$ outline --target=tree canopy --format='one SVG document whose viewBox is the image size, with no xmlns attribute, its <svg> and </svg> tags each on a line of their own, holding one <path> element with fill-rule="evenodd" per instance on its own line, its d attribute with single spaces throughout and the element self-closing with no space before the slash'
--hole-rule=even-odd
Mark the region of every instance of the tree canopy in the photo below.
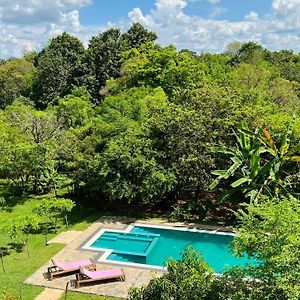
<svg viewBox="0 0 300 300">
<path fill-rule="evenodd" d="M 41 201 L 34 213 L 49 218 L 55 226 L 59 218 L 67 218 L 75 203 L 68 199 L 59 198 L 60 187 L 68 191 L 68 198 L 80 199 L 84 204 L 92 204 L 101 210 L 107 207 L 121 210 L 125 206 L 127 211 L 161 213 L 185 221 L 230 222 L 237 225 L 240 235 L 235 239 L 233 250 L 237 255 L 247 254 L 262 261 L 256 268 L 230 269 L 222 278 L 216 278 L 201 256 L 191 249 L 183 254 L 183 261 L 168 261 L 169 274 L 151 281 L 148 287 L 131 293 L 132 299 L 220 299 L 257 299 L 262 295 L 269 299 L 297 299 L 299 295 L 299 230 L 300 94 L 300 55 L 289 50 L 271 51 L 252 41 L 230 43 L 224 53 L 197 53 L 188 49 L 177 50 L 173 45 L 162 46 L 157 41 L 157 35 L 136 22 L 126 31 L 116 28 L 110 28 L 92 37 L 86 45 L 76 37 L 65 32 L 53 38 L 38 52 L 25 53 L 22 57 L 0 60 L 0 179 L 8 185 L 14 196 L 22 194 L 50 195 L 50 199 Z M 12 236 L 24 235 L 27 245 L 29 235 L 40 227 L 40 219 L 35 215 L 25 215 L 15 220 L 10 227 Z M 8 202 L 0 198 L 1 209 L 7 208 Z"/>
</svg>

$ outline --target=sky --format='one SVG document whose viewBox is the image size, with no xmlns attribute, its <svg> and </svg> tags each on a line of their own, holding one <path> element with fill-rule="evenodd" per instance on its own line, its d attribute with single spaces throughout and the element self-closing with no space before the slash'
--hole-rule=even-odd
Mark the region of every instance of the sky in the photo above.
<svg viewBox="0 0 300 300">
<path fill-rule="evenodd" d="M 110 27 L 118 27 L 125 32 L 133 22 L 138 22 L 158 34 L 159 38 L 158 42 L 164 46 L 173 44 L 179 49 L 186 48 L 199 52 L 222 52 L 230 42 L 235 40 L 244 41 L 254 40 L 271 50 L 290 49 L 300 53 L 300 0 L 0 0 L 0 57 L 5 58 L 22 55 L 25 51 L 39 50 L 44 47 L 49 39 L 65 31 L 76 36 L 82 40 L 87 47 L 90 37 L 96 35 Z"/>
</svg>

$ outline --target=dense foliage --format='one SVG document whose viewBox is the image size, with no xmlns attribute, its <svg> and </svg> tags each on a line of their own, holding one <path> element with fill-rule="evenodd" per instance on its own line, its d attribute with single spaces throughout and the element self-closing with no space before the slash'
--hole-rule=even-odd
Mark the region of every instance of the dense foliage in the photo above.
<svg viewBox="0 0 300 300">
<path fill-rule="evenodd" d="M 42 51 L 29 53 L 20 58 L 12 58 L 0 61 L 0 178 L 9 183 L 13 196 L 32 193 L 38 195 L 50 193 L 56 197 L 61 186 L 83 201 L 96 203 L 99 208 L 109 203 L 120 210 L 125 206 L 139 212 L 139 208 L 160 207 L 172 217 L 185 220 L 211 220 L 240 222 L 239 230 L 241 234 L 235 241 L 234 251 L 238 254 L 246 253 L 264 261 L 256 268 L 230 270 L 221 278 L 212 277 L 212 271 L 195 252 L 185 252 L 182 262 L 168 262 L 169 273 L 160 279 L 155 279 L 144 290 L 132 292 L 133 299 L 168 299 L 177 295 L 181 299 L 220 299 L 258 299 L 260 294 L 266 295 L 266 299 L 296 299 L 299 294 L 299 204 L 300 104 L 300 55 L 286 50 L 272 52 L 253 42 L 233 42 L 221 54 L 197 53 L 184 49 L 179 51 L 172 45 L 165 47 L 155 43 L 157 35 L 137 23 L 124 32 L 117 28 L 112 28 L 91 38 L 86 48 L 78 38 L 65 33 L 51 39 Z M 65 218 L 75 204 L 69 199 L 48 199 L 41 202 L 34 212 L 42 218 L 49 219 L 56 228 L 57 218 Z M 11 227 L 11 236 L 24 235 L 27 246 L 29 234 L 45 224 L 35 216 L 20 216 Z M 0 211 L 7 207 L 7 202 L 0 198 Z M 243 208 L 236 215 L 232 211 Z M 259 281 L 245 280 L 245 276 Z"/>
<path fill-rule="evenodd" d="M 78 39 L 65 33 L 50 40 L 46 47 L 39 53 L 26 54 L 24 58 L 4 60 L 0 66 L 0 74 L 3 79 L 0 118 L 0 176 L 10 180 L 19 192 L 45 193 L 57 189 L 63 180 L 68 180 L 76 193 L 92 194 L 113 201 L 148 203 L 165 199 L 174 203 L 179 199 L 195 203 L 203 217 L 212 206 L 216 191 L 209 188 L 213 178 L 212 171 L 222 165 L 228 165 L 228 159 L 218 156 L 210 150 L 213 145 L 232 147 L 234 143 L 232 129 L 236 130 L 242 120 L 247 123 L 250 131 L 259 128 L 271 132 L 275 145 L 280 143 L 279 133 L 286 128 L 294 113 L 294 131 L 288 133 L 291 147 L 296 144 L 299 136 L 299 81 L 295 75 L 298 64 L 297 55 L 286 51 L 273 53 L 252 42 L 243 44 L 232 43 L 224 54 L 197 54 L 186 50 L 178 51 L 172 46 L 164 48 L 153 42 L 156 38 L 155 33 L 149 32 L 139 24 L 135 24 L 124 34 L 118 29 L 110 29 L 92 38 L 86 50 Z M 249 184 L 249 174 L 240 178 L 239 184 Z M 235 197 L 234 202 L 244 202 L 243 197 Z M 268 151 L 275 161 L 279 156 Z M 297 166 L 292 175 L 297 179 Z M 222 192 L 222 184 L 216 193 Z"/>
<path fill-rule="evenodd" d="M 280 193 L 285 195 L 294 194 L 298 194 L 298 177 L 300 157 L 298 154 L 300 148 L 299 144 L 292 146 L 291 139 L 295 117 L 293 117 L 286 131 L 281 134 L 280 143 L 275 143 L 267 130 L 259 130 L 256 132 L 251 132 L 246 124 L 242 124 L 239 129 L 240 133 L 236 137 L 236 144 L 235 148 L 231 149 L 227 147 L 212 147 L 211 151 L 227 157 L 232 163 L 227 170 L 216 170 L 211 173 L 219 176 L 211 183 L 210 188 L 214 188 L 224 180 L 230 184 L 231 189 L 226 188 L 223 198 L 228 197 L 239 199 L 243 197 L 250 198 L 256 201 L 262 193 L 271 197 Z"/>
</svg>

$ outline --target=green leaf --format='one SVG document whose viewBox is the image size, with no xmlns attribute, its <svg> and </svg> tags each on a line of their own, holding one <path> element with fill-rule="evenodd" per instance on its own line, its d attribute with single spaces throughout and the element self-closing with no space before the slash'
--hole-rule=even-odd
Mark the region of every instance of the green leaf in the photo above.
<svg viewBox="0 0 300 300">
<path fill-rule="evenodd" d="M 216 178 L 209 186 L 209 189 L 212 190 L 216 188 L 219 184 L 222 178 L 220 177 Z"/>
<path fill-rule="evenodd" d="M 211 153 L 215 153 L 227 155 L 231 155 L 234 156 L 235 154 L 232 150 L 226 147 L 211 147 L 210 150 Z"/>
<path fill-rule="evenodd" d="M 241 178 L 237 180 L 231 184 L 231 187 L 235 188 L 241 185 L 246 182 L 250 183 L 252 180 L 248 178 Z"/>
<path fill-rule="evenodd" d="M 255 151 L 251 157 L 251 178 L 253 178 L 257 176 L 259 172 L 260 162 L 260 155 L 258 151 Z"/>
<path fill-rule="evenodd" d="M 211 174 L 219 176 L 223 176 L 226 172 L 226 170 L 215 170 L 211 172 Z"/>
<path fill-rule="evenodd" d="M 242 165 L 242 161 L 238 160 L 236 160 L 236 161 L 226 172 L 223 176 L 224 179 L 227 179 L 234 174 L 235 171 Z"/>
<path fill-rule="evenodd" d="M 296 162 L 300 163 L 300 156 L 292 156 L 290 159 L 290 161 Z"/>
<path fill-rule="evenodd" d="M 294 114 L 290 122 L 287 130 L 283 136 L 281 143 L 280 150 L 279 149 L 280 155 L 281 157 L 285 155 L 288 151 L 290 145 L 291 137 L 293 132 L 293 128 L 295 121 L 296 116 Z"/>
<path fill-rule="evenodd" d="M 288 153 L 288 155 L 292 155 L 296 153 L 299 153 L 300 151 L 300 144 L 296 145 L 298 146 L 294 146 L 293 149 L 292 147 Z"/>
</svg>

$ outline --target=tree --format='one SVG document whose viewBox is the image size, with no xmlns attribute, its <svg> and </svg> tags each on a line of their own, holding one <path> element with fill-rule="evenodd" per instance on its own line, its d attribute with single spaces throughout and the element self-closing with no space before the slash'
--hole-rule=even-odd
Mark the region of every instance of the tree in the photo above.
<svg viewBox="0 0 300 300">
<path fill-rule="evenodd" d="M 105 151 L 100 157 L 99 161 L 100 165 L 99 171 L 100 179 L 104 180 L 103 189 L 111 200 L 122 200 L 130 203 L 137 201 L 147 203 L 152 199 L 163 197 L 171 190 L 175 182 L 175 177 L 172 171 L 159 164 L 159 154 L 153 149 L 152 142 L 139 130 L 127 130 L 127 131 L 110 140 Z"/>
<path fill-rule="evenodd" d="M 134 23 L 128 30 L 127 32 L 123 34 L 123 38 L 126 42 L 128 46 L 129 49 L 134 48 L 138 48 L 143 44 L 144 44 L 148 42 L 154 42 L 157 38 L 157 34 L 153 32 L 149 31 L 139 23 Z"/>
<path fill-rule="evenodd" d="M 70 92 L 74 85 L 80 85 L 81 78 L 84 74 L 83 73 L 82 61 L 84 53 L 84 47 L 80 40 L 64 32 L 64 33 L 50 40 L 47 46 L 39 53 L 36 64 L 37 72 L 33 84 L 33 90 L 31 96 L 37 107 L 45 109 L 49 105 L 57 104 L 57 98 L 64 96 Z"/>
<path fill-rule="evenodd" d="M 6 204 L 6 201 L 4 197 L 0 197 L 0 212 L 3 210 Z"/>
<path fill-rule="evenodd" d="M 212 201 L 208 191 L 208 187 L 211 180 L 210 170 L 214 166 L 215 162 L 213 155 L 208 150 L 209 146 L 218 141 L 223 143 L 230 132 L 232 127 L 238 124 L 240 119 L 243 115 L 240 103 L 235 94 L 228 89 L 224 89 L 212 84 L 206 84 L 202 88 L 192 89 L 178 89 L 173 95 L 173 103 L 171 103 L 163 110 L 159 110 L 153 113 L 148 122 L 151 138 L 154 142 L 154 148 L 161 153 L 160 157 L 160 161 L 166 169 L 172 169 L 176 177 L 176 184 L 169 195 L 169 199 L 173 198 L 173 200 L 179 199 L 197 203 L 200 208 L 202 217 L 206 206 L 206 200 Z"/>
<path fill-rule="evenodd" d="M 267 292 L 272 295 L 278 295 L 279 299 L 288 299 L 295 300 L 299 299 L 300 293 L 300 279 L 299 275 L 300 269 L 299 259 L 300 255 L 300 206 L 299 201 L 291 196 L 287 197 L 263 198 L 259 203 L 252 203 L 246 206 L 246 212 L 242 210 L 237 211 L 237 218 L 240 224 L 237 228 L 239 235 L 234 238 L 234 251 L 238 256 L 247 255 L 258 260 L 259 264 L 244 269 L 242 273 L 244 277 L 255 278 L 261 282 Z M 265 294 L 263 299 L 274 299 L 272 296 Z"/>
<path fill-rule="evenodd" d="M 88 66 L 89 72 L 88 77 L 86 81 L 86 85 L 87 89 L 92 96 L 94 100 L 100 99 L 100 90 L 105 84 L 106 80 L 113 78 L 119 77 L 120 73 L 120 65 L 121 53 L 126 49 L 122 35 L 120 30 L 111 28 L 97 36 L 92 37 L 89 43 L 86 56 L 86 62 Z"/>
<path fill-rule="evenodd" d="M 258 61 L 262 59 L 263 59 L 262 53 L 264 49 L 263 48 L 262 46 L 257 43 L 253 41 L 251 41 L 243 43 L 238 52 L 232 59 L 232 63 L 235 64 L 243 62 L 246 63 L 254 64 Z"/>
<path fill-rule="evenodd" d="M 49 198 L 51 199 L 46 199 L 41 202 L 34 210 L 35 213 L 40 216 L 46 216 L 53 224 L 56 231 L 57 227 L 57 223 L 60 218 L 64 218 L 67 229 L 68 227 L 68 220 L 67 216 L 75 206 L 75 204 L 72 200 L 68 199 L 60 198 Z"/>
<path fill-rule="evenodd" d="M 235 58 L 239 53 L 243 45 L 242 42 L 238 41 L 233 41 L 227 45 L 226 48 L 225 54 L 227 54 L 231 56 L 233 58 Z"/>
<path fill-rule="evenodd" d="M 292 193 L 296 191 L 295 184 L 298 180 L 297 171 L 297 163 L 300 162 L 300 156 L 296 154 L 299 152 L 299 145 L 292 147 L 291 140 L 295 118 L 292 119 L 287 129 L 282 135 L 280 144 L 277 147 L 267 130 L 259 130 L 253 134 L 245 123 L 239 128 L 240 136 L 236 136 L 236 147 L 232 149 L 225 147 L 212 147 L 211 152 L 227 157 L 232 163 L 227 170 L 216 170 L 211 172 L 218 177 L 211 183 L 210 188 L 213 189 L 217 186 L 224 180 L 230 185 L 231 189 L 227 189 L 222 198 L 230 196 L 240 201 L 241 194 L 256 201 L 261 193 L 271 196 L 273 196 L 279 193 L 286 194 Z"/>
<path fill-rule="evenodd" d="M 71 93 L 58 101 L 57 114 L 58 118 L 65 127 L 69 128 L 73 128 L 73 129 L 82 127 L 86 125 L 88 121 L 92 118 L 94 113 L 92 103 L 91 105 L 90 98 L 91 98 L 87 91 L 83 88 L 74 88 Z"/>
<path fill-rule="evenodd" d="M 175 261 L 171 260 L 167 261 L 167 266 L 168 272 L 161 277 L 155 278 L 151 280 L 147 287 L 139 289 L 131 289 L 129 293 L 129 300 L 137 300 L 144 299 L 142 300 L 162 299 L 187 300 L 208 299 L 210 292 L 213 276 L 213 271 L 198 252 L 188 247 L 183 253 L 182 257 L 182 261 Z"/>
<path fill-rule="evenodd" d="M 10 224 L 8 229 L 10 237 L 13 238 L 18 238 L 20 235 L 23 244 L 26 249 L 27 255 L 29 258 L 29 244 L 28 246 L 29 237 L 30 233 L 31 233 L 39 229 L 40 224 L 40 220 L 37 216 L 30 214 L 26 214 L 28 215 L 23 215 L 15 218 L 11 224 Z"/>
<path fill-rule="evenodd" d="M 85 191 L 96 192 L 104 192 L 107 197 L 111 200 L 120 200 L 128 202 L 135 201 L 148 202 L 156 196 L 159 197 L 165 195 L 172 185 L 173 181 L 173 176 L 171 171 L 163 168 L 157 160 L 159 155 L 152 146 L 152 140 L 147 137 L 147 126 L 143 126 L 148 117 L 156 110 L 163 109 L 167 104 L 166 96 L 161 88 L 153 89 L 152 88 L 132 88 L 126 92 L 108 96 L 101 103 L 98 108 L 99 115 L 95 117 L 93 125 L 88 131 L 92 133 L 85 138 L 80 147 L 83 151 L 77 156 L 81 159 L 76 162 L 76 167 L 74 167 L 74 179 L 77 185 L 83 187 Z"/>
<path fill-rule="evenodd" d="M 43 193 L 48 191 L 52 188 L 56 189 L 57 182 L 56 181 L 58 153 L 63 146 L 62 139 L 63 134 L 62 126 L 57 119 L 55 110 L 50 108 L 45 111 L 40 111 L 36 110 L 31 106 L 17 102 L 5 110 L 3 120 L 5 129 L 0 134 L 0 151 L 1 155 L 0 160 L 0 171 L 4 178 L 10 179 L 22 192 L 32 189 L 31 184 L 35 193 Z"/>
<path fill-rule="evenodd" d="M 172 96 L 173 92 L 180 88 L 194 88 L 201 85 L 205 80 L 205 75 L 206 67 L 198 60 L 191 56 L 186 52 L 180 53 L 177 52 L 174 46 L 170 46 L 163 48 L 160 47 L 151 42 L 149 42 L 136 49 L 131 49 L 123 54 L 124 63 L 122 65 L 121 71 L 122 77 L 111 82 L 108 82 L 108 90 L 112 86 L 117 90 L 118 88 L 122 90 L 127 87 L 145 86 L 149 86 L 153 88 L 161 87 L 168 96 Z"/>
<path fill-rule="evenodd" d="M 31 84 L 32 78 L 35 72 L 35 69 L 32 63 L 25 60 L 26 59 L 20 58 L 22 59 L 14 59 L 6 61 L 0 65 L 0 108 L 4 108 L 12 103 L 13 101 L 21 96 L 27 96 L 30 94 Z"/>
<path fill-rule="evenodd" d="M 88 70 L 85 79 L 85 86 L 95 102 L 98 103 L 105 90 L 103 89 L 108 79 L 117 78 L 121 75 L 122 53 L 127 50 L 140 47 L 144 43 L 153 41 L 157 38 L 156 34 L 148 30 L 138 23 L 134 23 L 126 33 L 121 33 L 120 29 L 111 28 L 100 34 L 94 37 L 90 40 L 85 59 L 86 69 Z"/>
</svg>

